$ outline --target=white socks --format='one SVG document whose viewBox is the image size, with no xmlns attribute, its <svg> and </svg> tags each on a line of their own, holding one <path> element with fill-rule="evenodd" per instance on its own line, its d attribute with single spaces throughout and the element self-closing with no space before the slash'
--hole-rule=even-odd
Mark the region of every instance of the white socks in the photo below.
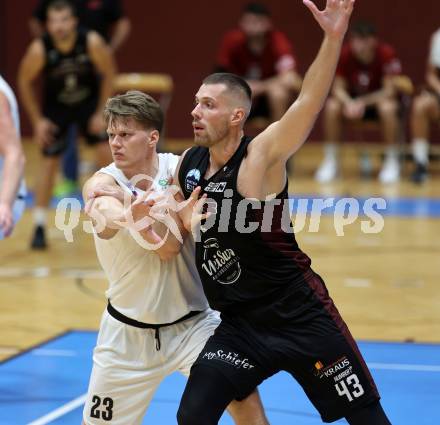
<svg viewBox="0 0 440 425">
<path fill-rule="evenodd" d="M 339 151 L 339 146 L 338 144 L 329 142 L 330 143 L 325 143 L 324 147 L 324 151 L 325 159 L 328 160 L 330 159 L 336 161 Z"/>
<path fill-rule="evenodd" d="M 427 140 L 425 139 L 419 138 L 415 138 L 417 139 L 414 139 L 411 147 L 412 149 L 413 159 L 414 157 L 415 162 L 423 165 L 427 165 L 429 160 L 429 144 Z"/>
<path fill-rule="evenodd" d="M 47 208 L 41 207 L 34 207 L 33 211 L 34 223 L 37 226 L 46 226 L 47 220 Z"/>
<path fill-rule="evenodd" d="M 386 148 L 385 155 L 385 159 L 388 161 L 398 161 L 398 148 L 395 146 L 389 146 Z"/>
</svg>

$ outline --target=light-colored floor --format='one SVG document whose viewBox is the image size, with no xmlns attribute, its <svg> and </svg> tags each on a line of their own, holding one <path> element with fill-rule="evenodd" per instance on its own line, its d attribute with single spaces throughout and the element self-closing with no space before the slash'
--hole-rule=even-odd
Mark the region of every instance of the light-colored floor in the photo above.
<svg viewBox="0 0 440 425">
<path fill-rule="evenodd" d="M 356 338 L 378 340 L 408 340 L 440 342 L 440 257 L 439 218 L 385 216 L 384 230 L 376 234 L 364 234 L 361 230 L 361 218 L 344 228 L 344 236 L 337 236 L 333 216 L 323 216 L 317 232 L 309 232 L 310 217 L 306 218 L 305 230 L 299 232 L 296 237 L 302 249 L 312 257 L 314 269 L 324 278 L 336 303 Z M 12 238 L 0 242 L 0 360 L 69 329 L 98 329 L 101 312 L 106 304 L 104 294 L 106 283 L 97 261 L 92 238 L 81 229 L 86 218 L 82 215 L 73 234 L 73 242 L 67 243 L 62 232 L 55 227 L 53 210 L 50 219 L 49 235 L 50 249 L 45 252 L 31 252 L 28 247 L 32 226 L 31 213 L 27 210 Z M 289 191 L 294 194 L 318 194 L 322 196 L 440 198 L 440 173 L 438 164 L 433 164 L 433 176 L 423 187 L 417 187 L 407 181 L 410 170 L 409 165 L 405 169 L 405 181 L 388 187 L 381 186 L 375 179 L 365 182 L 360 180 L 357 171 L 357 148 L 351 144 L 343 150 L 343 174 L 335 184 L 320 186 L 313 181 L 313 172 L 322 157 L 319 144 L 310 144 L 303 147 L 295 158 Z M 32 189 L 33 174 L 38 172 L 38 162 L 34 147 L 27 142 L 27 180 Z M 380 157 L 376 146 L 369 146 L 376 169 L 380 166 Z M 84 151 L 84 157 L 90 158 L 90 151 Z"/>
</svg>

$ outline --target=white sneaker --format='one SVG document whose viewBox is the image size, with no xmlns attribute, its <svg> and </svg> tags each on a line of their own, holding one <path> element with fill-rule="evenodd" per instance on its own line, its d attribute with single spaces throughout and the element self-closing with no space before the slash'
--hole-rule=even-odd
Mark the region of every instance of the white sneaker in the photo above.
<svg viewBox="0 0 440 425">
<path fill-rule="evenodd" d="M 386 184 L 390 184 L 398 182 L 400 178 L 400 167 L 397 158 L 386 158 L 379 174 L 379 179 L 381 183 Z"/>
<path fill-rule="evenodd" d="M 327 157 L 323 161 L 318 169 L 315 174 L 315 180 L 321 183 L 328 183 L 332 181 L 337 177 L 338 171 L 338 163 L 335 158 Z"/>
</svg>

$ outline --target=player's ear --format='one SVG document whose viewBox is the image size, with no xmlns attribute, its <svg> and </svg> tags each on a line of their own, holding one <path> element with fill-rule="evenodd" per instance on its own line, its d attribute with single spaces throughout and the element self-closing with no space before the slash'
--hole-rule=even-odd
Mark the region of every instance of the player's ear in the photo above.
<svg viewBox="0 0 440 425">
<path fill-rule="evenodd" d="M 242 123 L 245 119 L 246 114 L 243 108 L 235 108 L 233 111 L 231 120 L 231 124 L 234 125 L 241 125 Z"/>
<path fill-rule="evenodd" d="M 159 131 L 155 129 L 154 129 L 149 132 L 147 141 L 150 148 L 156 146 L 159 141 L 160 135 Z"/>
</svg>

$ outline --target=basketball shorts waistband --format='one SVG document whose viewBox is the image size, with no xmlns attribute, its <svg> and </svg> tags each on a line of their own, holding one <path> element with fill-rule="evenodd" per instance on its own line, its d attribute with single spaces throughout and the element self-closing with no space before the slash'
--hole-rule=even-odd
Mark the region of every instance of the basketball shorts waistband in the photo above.
<svg viewBox="0 0 440 425">
<path fill-rule="evenodd" d="M 139 328 L 146 329 L 160 329 L 160 328 L 177 324 L 193 317 L 203 312 L 204 311 L 192 311 L 180 318 L 173 322 L 168 323 L 156 324 L 151 324 L 143 322 L 140 322 L 134 319 L 128 317 L 123 314 L 117 310 L 112 306 L 110 302 L 108 302 L 107 309 L 108 313 L 115 319 L 125 324 Z"/>
</svg>

